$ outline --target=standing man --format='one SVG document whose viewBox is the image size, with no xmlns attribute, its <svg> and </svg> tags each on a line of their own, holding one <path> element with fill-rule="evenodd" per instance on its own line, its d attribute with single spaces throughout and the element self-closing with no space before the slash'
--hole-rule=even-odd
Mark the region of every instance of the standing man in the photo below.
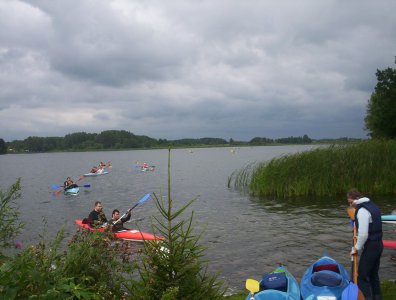
<svg viewBox="0 0 396 300">
<path fill-rule="evenodd" d="M 90 212 L 90 213 L 88 217 L 92 225 L 92 227 L 100 227 L 106 223 L 108 222 L 106 217 L 103 211 L 102 203 L 100 201 L 96 201 L 95 204 L 94 210 Z"/>
<path fill-rule="evenodd" d="M 347 193 L 347 200 L 350 206 L 356 207 L 355 216 L 355 222 L 358 233 L 357 240 L 355 246 L 351 251 L 351 255 L 361 252 L 358 268 L 358 286 L 364 295 L 366 300 L 378 300 L 382 299 L 381 294 L 379 275 L 380 259 L 383 250 L 381 214 L 380 209 L 368 198 L 362 196 L 358 190 L 353 189 Z"/>
</svg>

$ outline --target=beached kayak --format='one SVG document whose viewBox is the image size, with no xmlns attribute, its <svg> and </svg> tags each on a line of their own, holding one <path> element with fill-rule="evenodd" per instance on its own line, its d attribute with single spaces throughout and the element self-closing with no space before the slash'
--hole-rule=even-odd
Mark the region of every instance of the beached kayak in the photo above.
<svg viewBox="0 0 396 300">
<path fill-rule="evenodd" d="M 64 191 L 64 195 L 78 195 L 80 189 L 79 187 L 75 187 L 73 188 L 65 189 Z"/>
<path fill-rule="evenodd" d="M 323 256 L 315 262 L 307 269 L 302 278 L 300 287 L 302 299 L 306 300 L 321 299 L 336 300 L 341 300 L 342 292 L 348 286 L 350 279 L 348 271 L 340 264 L 335 260 L 327 256 Z"/>
<path fill-rule="evenodd" d="M 138 230 L 123 230 L 125 231 L 120 231 L 113 234 L 118 238 L 131 241 L 137 241 L 142 242 L 145 240 L 163 240 L 164 238 L 160 236 L 156 236 L 150 233 L 143 232 Z M 87 224 L 83 224 L 81 220 L 75 220 L 75 222 L 79 227 L 86 228 L 93 231 L 99 231 L 103 232 L 105 228 L 93 228 Z"/>
<path fill-rule="evenodd" d="M 383 240 L 383 244 L 385 248 L 389 248 L 394 249 L 396 248 L 396 240 Z"/>
<path fill-rule="evenodd" d="M 285 299 L 294 300 L 300 300 L 300 292 L 299 285 L 297 281 L 292 274 L 288 271 L 286 267 L 280 266 L 272 272 L 268 274 L 263 275 L 263 277 L 259 284 L 260 289 L 261 290 L 254 294 L 254 300 L 264 300 L 268 299 L 279 300 Z M 249 293 L 246 299 L 247 300 L 253 299 L 251 297 L 251 293 Z"/>
<path fill-rule="evenodd" d="M 382 215 L 381 217 L 381 221 L 396 221 L 396 215 Z"/>
<path fill-rule="evenodd" d="M 109 172 L 104 170 L 100 170 L 94 173 L 87 173 L 82 176 L 86 177 L 90 177 L 95 176 L 108 174 Z"/>
</svg>

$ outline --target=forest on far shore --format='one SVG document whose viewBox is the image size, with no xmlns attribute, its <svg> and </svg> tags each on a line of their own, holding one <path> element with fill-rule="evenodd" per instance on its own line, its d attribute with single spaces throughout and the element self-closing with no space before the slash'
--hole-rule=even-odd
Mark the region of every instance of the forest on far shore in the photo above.
<svg viewBox="0 0 396 300">
<path fill-rule="evenodd" d="M 100 133 L 92 133 L 80 132 L 68 134 L 63 137 L 43 137 L 31 136 L 23 140 L 15 140 L 11 142 L 6 142 L 0 138 L 0 154 L 11 153 L 34 153 L 45 152 L 68 151 L 118 150 L 129 149 L 144 149 L 172 147 L 172 148 L 195 147 L 232 146 L 257 146 L 270 145 L 293 144 L 328 143 L 337 142 L 352 142 L 361 140 L 359 139 L 353 139 L 345 137 L 337 139 L 326 139 L 314 140 L 305 135 L 298 137 L 292 137 L 274 139 L 262 137 L 256 137 L 248 141 L 237 141 L 231 138 L 228 141 L 221 138 L 212 138 L 208 137 L 202 138 L 187 138 L 174 140 L 160 139 L 155 139 L 147 136 L 137 135 L 125 130 L 107 130 Z"/>
</svg>

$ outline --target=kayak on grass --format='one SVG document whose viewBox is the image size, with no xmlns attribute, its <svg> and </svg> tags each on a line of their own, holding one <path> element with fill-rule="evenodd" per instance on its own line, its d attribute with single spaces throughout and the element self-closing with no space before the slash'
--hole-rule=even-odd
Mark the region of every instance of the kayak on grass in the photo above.
<svg viewBox="0 0 396 300">
<path fill-rule="evenodd" d="M 341 300 L 343 290 L 348 286 L 350 277 L 348 271 L 340 263 L 328 256 L 323 256 L 315 262 L 307 269 L 302 278 L 300 287 L 302 299 L 307 300 L 324 298 L 322 299 L 337 300 Z"/>
<path fill-rule="evenodd" d="M 124 231 L 115 232 L 114 235 L 118 238 L 125 240 L 132 241 L 137 241 L 142 242 L 145 240 L 164 240 L 164 238 L 160 236 L 156 236 L 150 233 L 143 232 L 138 230 L 122 230 Z M 83 225 L 82 220 L 75 220 L 75 222 L 79 227 L 86 228 L 92 231 L 98 231 L 103 232 L 105 228 L 93 228 L 88 224 L 84 224 Z"/>
<path fill-rule="evenodd" d="M 299 285 L 297 281 L 291 273 L 284 266 L 280 266 L 272 272 L 264 275 L 259 283 L 257 282 L 259 289 L 252 298 L 251 291 L 248 295 L 246 299 L 247 300 L 253 299 L 258 300 L 268 299 L 279 300 L 287 299 L 292 300 L 300 300 L 300 292 Z M 253 279 L 247 279 L 247 287 L 248 285 L 248 281 Z"/>
<path fill-rule="evenodd" d="M 64 195 L 78 195 L 80 188 L 78 187 L 72 187 L 74 188 L 65 189 L 64 191 Z"/>
</svg>

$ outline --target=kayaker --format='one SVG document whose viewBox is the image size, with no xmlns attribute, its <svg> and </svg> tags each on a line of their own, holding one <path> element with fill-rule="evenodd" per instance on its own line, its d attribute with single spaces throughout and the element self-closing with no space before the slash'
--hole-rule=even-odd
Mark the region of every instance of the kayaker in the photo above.
<svg viewBox="0 0 396 300">
<path fill-rule="evenodd" d="M 379 276 L 380 258 L 383 250 L 382 235 L 381 210 L 368 198 L 363 197 L 359 191 L 354 189 L 347 193 L 347 200 L 350 205 L 356 208 L 355 215 L 355 221 L 358 232 L 357 240 L 355 246 L 351 252 L 351 256 L 361 251 L 358 268 L 358 286 L 364 295 L 366 300 L 377 299 L 382 299 Z"/>
<path fill-rule="evenodd" d="M 90 172 L 91 173 L 96 173 L 98 171 L 98 167 L 97 166 L 93 166 Z"/>
<path fill-rule="evenodd" d="M 88 217 L 88 219 L 92 227 L 100 227 L 107 224 L 108 221 L 103 211 L 103 207 L 101 202 L 96 200 L 94 209 L 91 211 Z"/>
<path fill-rule="evenodd" d="M 123 230 L 129 230 L 123 226 L 124 223 L 130 220 L 131 216 L 131 211 L 132 209 L 130 208 L 125 215 L 120 217 L 120 213 L 118 209 L 114 209 L 112 213 L 112 218 L 110 222 L 112 225 L 112 232 L 117 232 Z"/>
<path fill-rule="evenodd" d="M 64 190 L 65 190 L 78 187 L 78 185 L 74 183 L 70 177 L 67 177 L 66 181 L 64 183 Z"/>
</svg>

